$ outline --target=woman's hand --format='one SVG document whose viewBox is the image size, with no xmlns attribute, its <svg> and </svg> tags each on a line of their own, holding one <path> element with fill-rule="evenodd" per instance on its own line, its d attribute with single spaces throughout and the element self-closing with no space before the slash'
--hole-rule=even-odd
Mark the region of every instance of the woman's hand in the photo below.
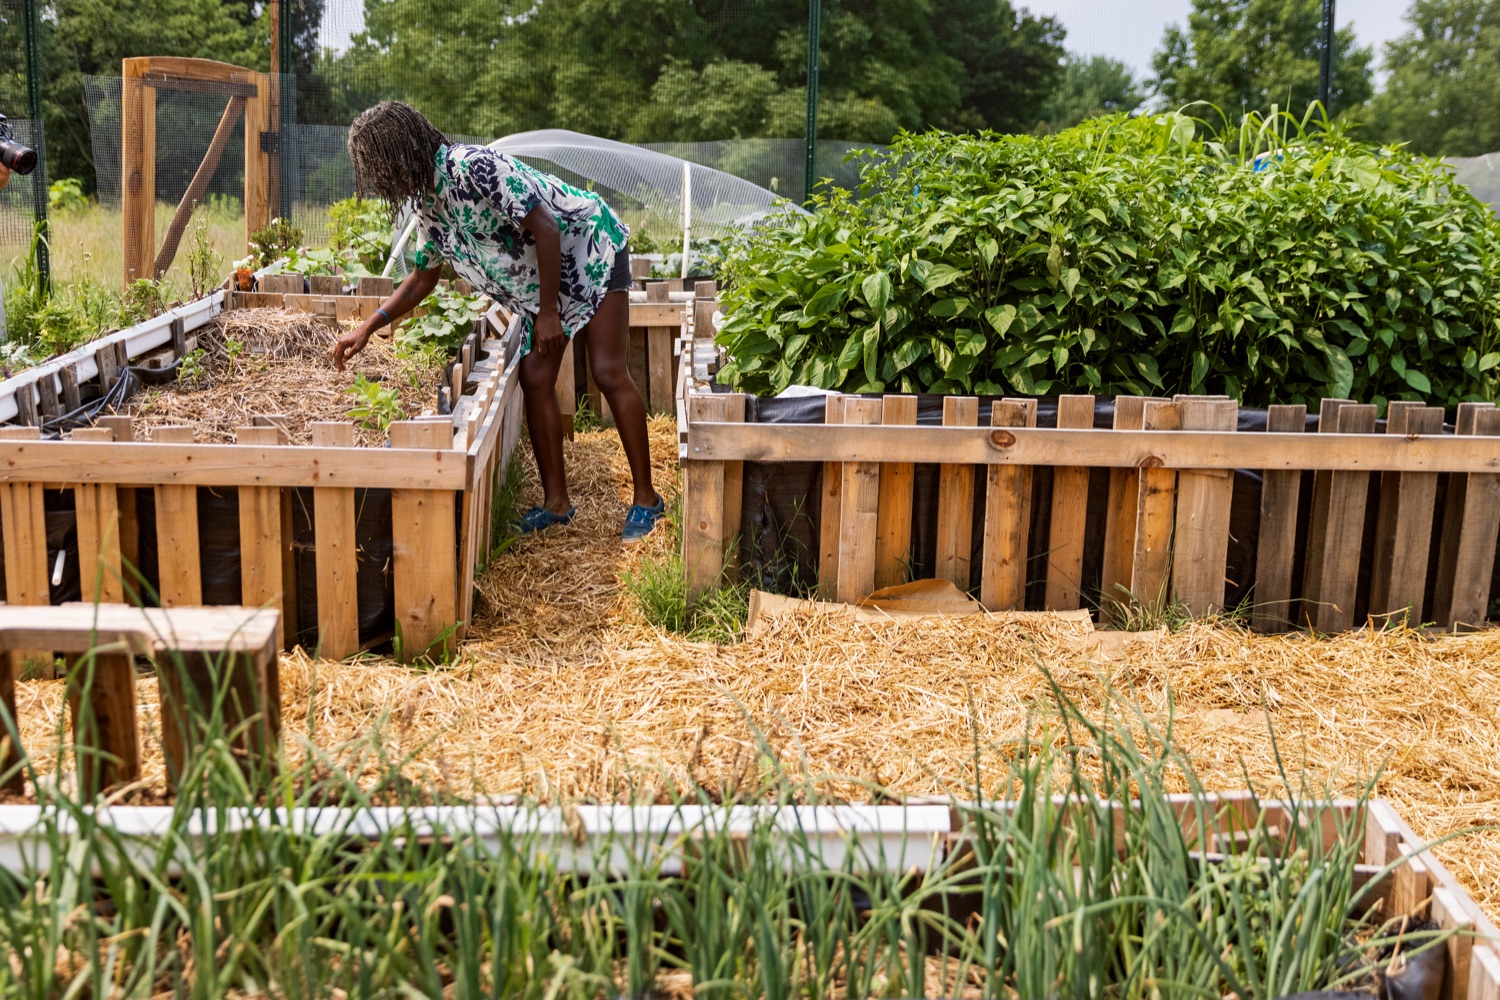
<svg viewBox="0 0 1500 1000">
<path fill-rule="evenodd" d="M 343 372 L 346 362 L 365 348 L 376 327 L 375 322 L 379 315 L 366 321 L 357 329 L 339 338 L 331 352 L 336 369 Z"/>
<path fill-rule="evenodd" d="M 415 271 L 404 280 L 391 297 L 382 304 L 381 311 L 374 314 L 355 330 L 339 338 L 329 352 L 337 369 L 342 372 L 346 362 L 364 349 L 373 333 L 389 320 L 393 324 L 414 308 L 431 293 L 438 283 L 440 272 L 437 268 Z"/>
<path fill-rule="evenodd" d="M 544 310 L 537 315 L 533 322 L 532 340 L 534 348 L 543 356 L 548 356 L 565 349 L 566 339 L 557 309 L 555 307 L 549 310 Z"/>
</svg>

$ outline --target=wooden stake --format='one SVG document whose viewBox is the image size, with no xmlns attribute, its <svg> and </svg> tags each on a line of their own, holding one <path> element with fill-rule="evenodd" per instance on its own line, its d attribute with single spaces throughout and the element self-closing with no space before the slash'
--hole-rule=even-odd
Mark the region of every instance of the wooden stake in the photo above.
<svg viewBox="0 0 1500 1000">
<path fill-rule="evenodd" d="M 1500 475 L 1488 472 L 1450 475 L 1443 520 L 1433 618 L 1439 626 L 1450 630 L 1462 625 L 1478 625 L 1487 618 L 1489 590 L 1496 551 L 1497 532 L 1500 528 Z M 1466 404 L 1459 406 L 1456 428 L 1459 435 L 1500 436 L 1500 411 L 1491 404 Z"/>
<path fill-rule="evenodd" d="M 1120 611 L 1128 605 L 1135 543 L 1136 513 L 1140 471 L 1132 469 L 1110 469 L 1105 538 L 1101 580 L 1101 609 L 1107 617 L 1118 617 Z M 1113 426 L 1115 430 L 1143 430 L 1145 401 L 1143 397 L 1119 396 L 1114 401 L 1114 417 Z"/>
<path fill-rule="evenodd" d="M 1161 609 L 1168 597 L 1168 586 L 1171 563 L 1171 545 L 1176 495 L 1177 473 L 1168 469 L 1149 467 L 1141 471 L 1136 506 L 1136 519 L 1130 589 L 1133 601 L 1144 608 Z M 1181 408 L 1179 403 L 1153 400 L 1145 403 L 1142 426 L 1146 430 L 1177 430 L 1181 428 Z"/>
<path fill-rule="evenodd" d="M 1233 493 L 1233 473 L 1226 469 L 1200 472 L 1186 471 L 1179 473 L 1172 572 L 1174 599 L 1196 617 L 1222 611 L 1224 602 L 1231 508 Z M 1183 430 L 1234 432 L 1237 426 L 1238 406 L 1232 400 L 1185 396 L 1179 403 Z"/>
<path fill-rule="evenodd" d="M 1286 631 L 1295 620 L 1291 608 L 1291 587 L 1299 498 L 1302 475 L 1301 471 L 1269 470 L 1263 473 L 1256 569 L 1254 628 L 1266 632 Z M 1273 405 L 1268 408 L 1267 431 L 1288 433 L 1305 431 L 1306 406 L 1301 404 L 1289 405 Z"/>
<path fill-rule="evenodd" d="M 980 601 L 988 611 L 1024 610 L 1033 474 L 1032 467 L 991 465 L 987 469 L 984 532 L 982 553 Z M 993 404 L 991 424 L 995 427 L 1034 427 L 1036 423 L 1036 401 L 1032 399 L 1005 399 Z"/>
<path fill-rule="evenodd" d="M 901 584 L 909 580 L 914 476 L 914 463 L 883 463 L 879 471 L 880 487 L 875 546 L 875 588 L 880 589 Z M 917 397 L 909 395 L 888 395 L 883 398 L 882 423 L 886 425 L 915 425 L 917 421 Z"/>
<path fill-rule="evenodd" d="M 962 592 L 970 588 L 974 499 L 974 467 L 969 465 L 945 465 L 939 470 L 936 557 L 936 577 L 952 581 Z M 943 426 L 978 426 L 978 399 L 974 397 L 944 397 Z"/>
<path fill-rule="evenodd" d="M 836 600 L 852 605 L 875 590 L 876 551 L 871 542 L 877 536 L 878 514 L 880 494 L 880 465 L 876 463 L 843 463 L 840 498 L 839 546 Z M 880 423 L 882 407 L 881 400 L 844 396 L 843 420 L 845 424 L 870 425 Z"/>
<path fill-rule="evenodd" d="M 1383 473 L 1382 477 L 1370 602 L 1371 616 L 1389 616 L 1391 623 L 1418 625 L 1423 621 L 1425 589 L 1429 562 L 1438 477 L 1435 473 Z M 1388 405 L 1386 433 L 1402 435 L 1442 435 L 1444 409 L 1394 401 Z"/>
<path fill-rule="evenodd" d="M 823 462 L 820 529 L 819 591 L 822 600 L 837 601 L 841 530 L 842 462 Z M 843 397 L 835 394 L 825 398 L 825 424 L 842 424 L 844 417 Z"/>
<path fill-rule="evenodd" d="M 1081 588 L 1090 470 L 1086 467 L 1054 466 L 1047 564 L 1045 607 L 1049 610 L 1074 610 L 1081 605 Z M 1058 398 L 1057 428 L 1093 428 L 1095 398 L 1089 395 L 1063 395 Z"/>
<path fill-rule="evenodd" d="M 1315 580 L 1316 588 L 1304 588 L 1307 598 L 1304 607 L 1314 630 L 1324 632 L 1343 631 L 1352 628 L 1369 485 L 1369 472 L 1337 471 L 1328 474 L 1327 496 L 1314 498 L 1327 500 L 1322 535 L 1309 535 L 1310 565 L 1315 556 L 1319 569 Z M 1337 408 L 1338 434 L 1368 434 L 1374 431 L 1377 411 L 1373 405 L 1348 403 Z"/>
</svg>

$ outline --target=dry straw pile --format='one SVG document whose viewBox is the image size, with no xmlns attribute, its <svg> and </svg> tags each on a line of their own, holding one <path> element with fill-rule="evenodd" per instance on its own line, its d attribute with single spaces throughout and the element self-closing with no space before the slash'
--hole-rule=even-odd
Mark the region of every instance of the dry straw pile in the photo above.
<svg viewBox="0 0 1500 1000">
<path fill-rule="evenodd" d="M 309 444 L 311 422 L 347 420 L 358 399 L 349 392 L 358 375 L 398 392 L 401 409 L 410 417 L 435 408 L 441 370 L 398 357 L 391 340 L 376 336 L 345 372 L 336 371 L 328 352 L 342 331 L 302 312 L 266 308 L 228 311 L 199 333 L 201 374 L 167 387 L 148 387 L 131 399 L 126 411 L 133 415 L 136 439 L 149 440 L 152 428 L 165 425 L 193 425 L 199 442 L 233 443 L 236 428 L 251 425 L 255 416 L 285 415 L 291 444 Z M 358 426 L 356 442 L 364 446 L 381 446 L 387 437 L 383 432 Z"/>
<path fill-rule="evenodd" d="M 648 628 L 617 585 L 618 575 L 649 551 L 622 548 L 617 536 L 628 495 L 623 459 L 612 431 L 581 436 L 568 452 L 578 522 L 519 544 L 481 580 L 482 618 L 459 664 L 418 672 L 381 659 L 342 665 L 291 655 L 282 661 L 283 717 L 295 757 L 299 732 L 330 748 L 380 729 L 388 753 L 415 753 L 411 774 L 441 793 L 531 794 L 545 799 L 663 797 L 690 786 L 746 788 L 764 776 L 770 757 L 826 794 L 865 798 L 869 781 L 901 794 L 965 793 L 1005 755 L 1024 752 L 1030 740 L 1060 737 L 1045 724 L 1051 677 L 1091 714 L 1135 704 L 1160 724 L 1175 715 L 1173 735 L 1211 791 L 1244 788 L 1247 777 L 1263 792 L 1279 790 L 1267 714 L 1284 760 L 1345 792 L 1357 790 L 1384 764 L 1377 788 L 1423 837 L 1500 819 L 1500 632 L 1435 639 L 1413 632 L 1351 634 L 1327 640 L 1255 635 L 1229 625 L 1202 624 L 1112 648 L 1090 641 L 1087 626 L 1066 622 L 1023 625 L 980 620 L 857 623 L 840 616 L 789 614 L 753 640 L 724 647 L 679 641 Z M 1500 910 L 1500 832 L 1490 831 L 1444 845 L 1436 853 L 1493 912 Z M 30 747 L 43 746 L 61 717 L 62 682 L 22 683 L 21 710 Z M 667 421 L 652 425 L 659 480 L 671 484 L 675 431 Z M 151 711 L 155 684 L 142 682 L 141 697 Z"/>
</svg>

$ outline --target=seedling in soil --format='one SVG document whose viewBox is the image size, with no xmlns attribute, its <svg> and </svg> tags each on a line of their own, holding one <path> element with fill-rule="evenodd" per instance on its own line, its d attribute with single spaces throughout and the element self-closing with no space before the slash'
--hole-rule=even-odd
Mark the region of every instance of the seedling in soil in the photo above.
<svg viewBox="0 0 1500 1000">
<path fill-rule="evenodd" d="M 344 391 L 356 396 L 359 402 L 347 412 L 347 417 L 361 421 L 364 428 L 386 432 L 394 421 L 405 419 L 406 415 L 397 390 L 385 388 L 378 382 L 371 382 L 362 374 L 357 376 L 353 385 Z"/>
</svg>

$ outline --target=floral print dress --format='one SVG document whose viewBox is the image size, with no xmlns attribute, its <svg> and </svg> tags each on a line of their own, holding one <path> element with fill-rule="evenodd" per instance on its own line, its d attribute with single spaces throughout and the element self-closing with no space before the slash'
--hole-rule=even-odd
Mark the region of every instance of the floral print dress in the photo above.
<svg viewBox="0 0 1500 1000">
<path fill-rule="evenodd" d="M 525 318 L 524 352 L 531 348 L 531 321 L 539 311 L 540 280 L 534 239 L 521 222 L 537 205 L 544 205 L 556 219 L 560 234 L 559 315 L 564 332 L 570 339 L 587 324 L 602 303 L 616 255 L 627 247 L 628 230 L 599 195 L 583 191 L 509 156 L 483 146 L 456 144 L 440 147 L 435 156 L 435 193 L 417 215 L 424 240 L 415 254 L 418 269 L 434 269 L 446 259 L 460 276 Z"/>
</svg>

